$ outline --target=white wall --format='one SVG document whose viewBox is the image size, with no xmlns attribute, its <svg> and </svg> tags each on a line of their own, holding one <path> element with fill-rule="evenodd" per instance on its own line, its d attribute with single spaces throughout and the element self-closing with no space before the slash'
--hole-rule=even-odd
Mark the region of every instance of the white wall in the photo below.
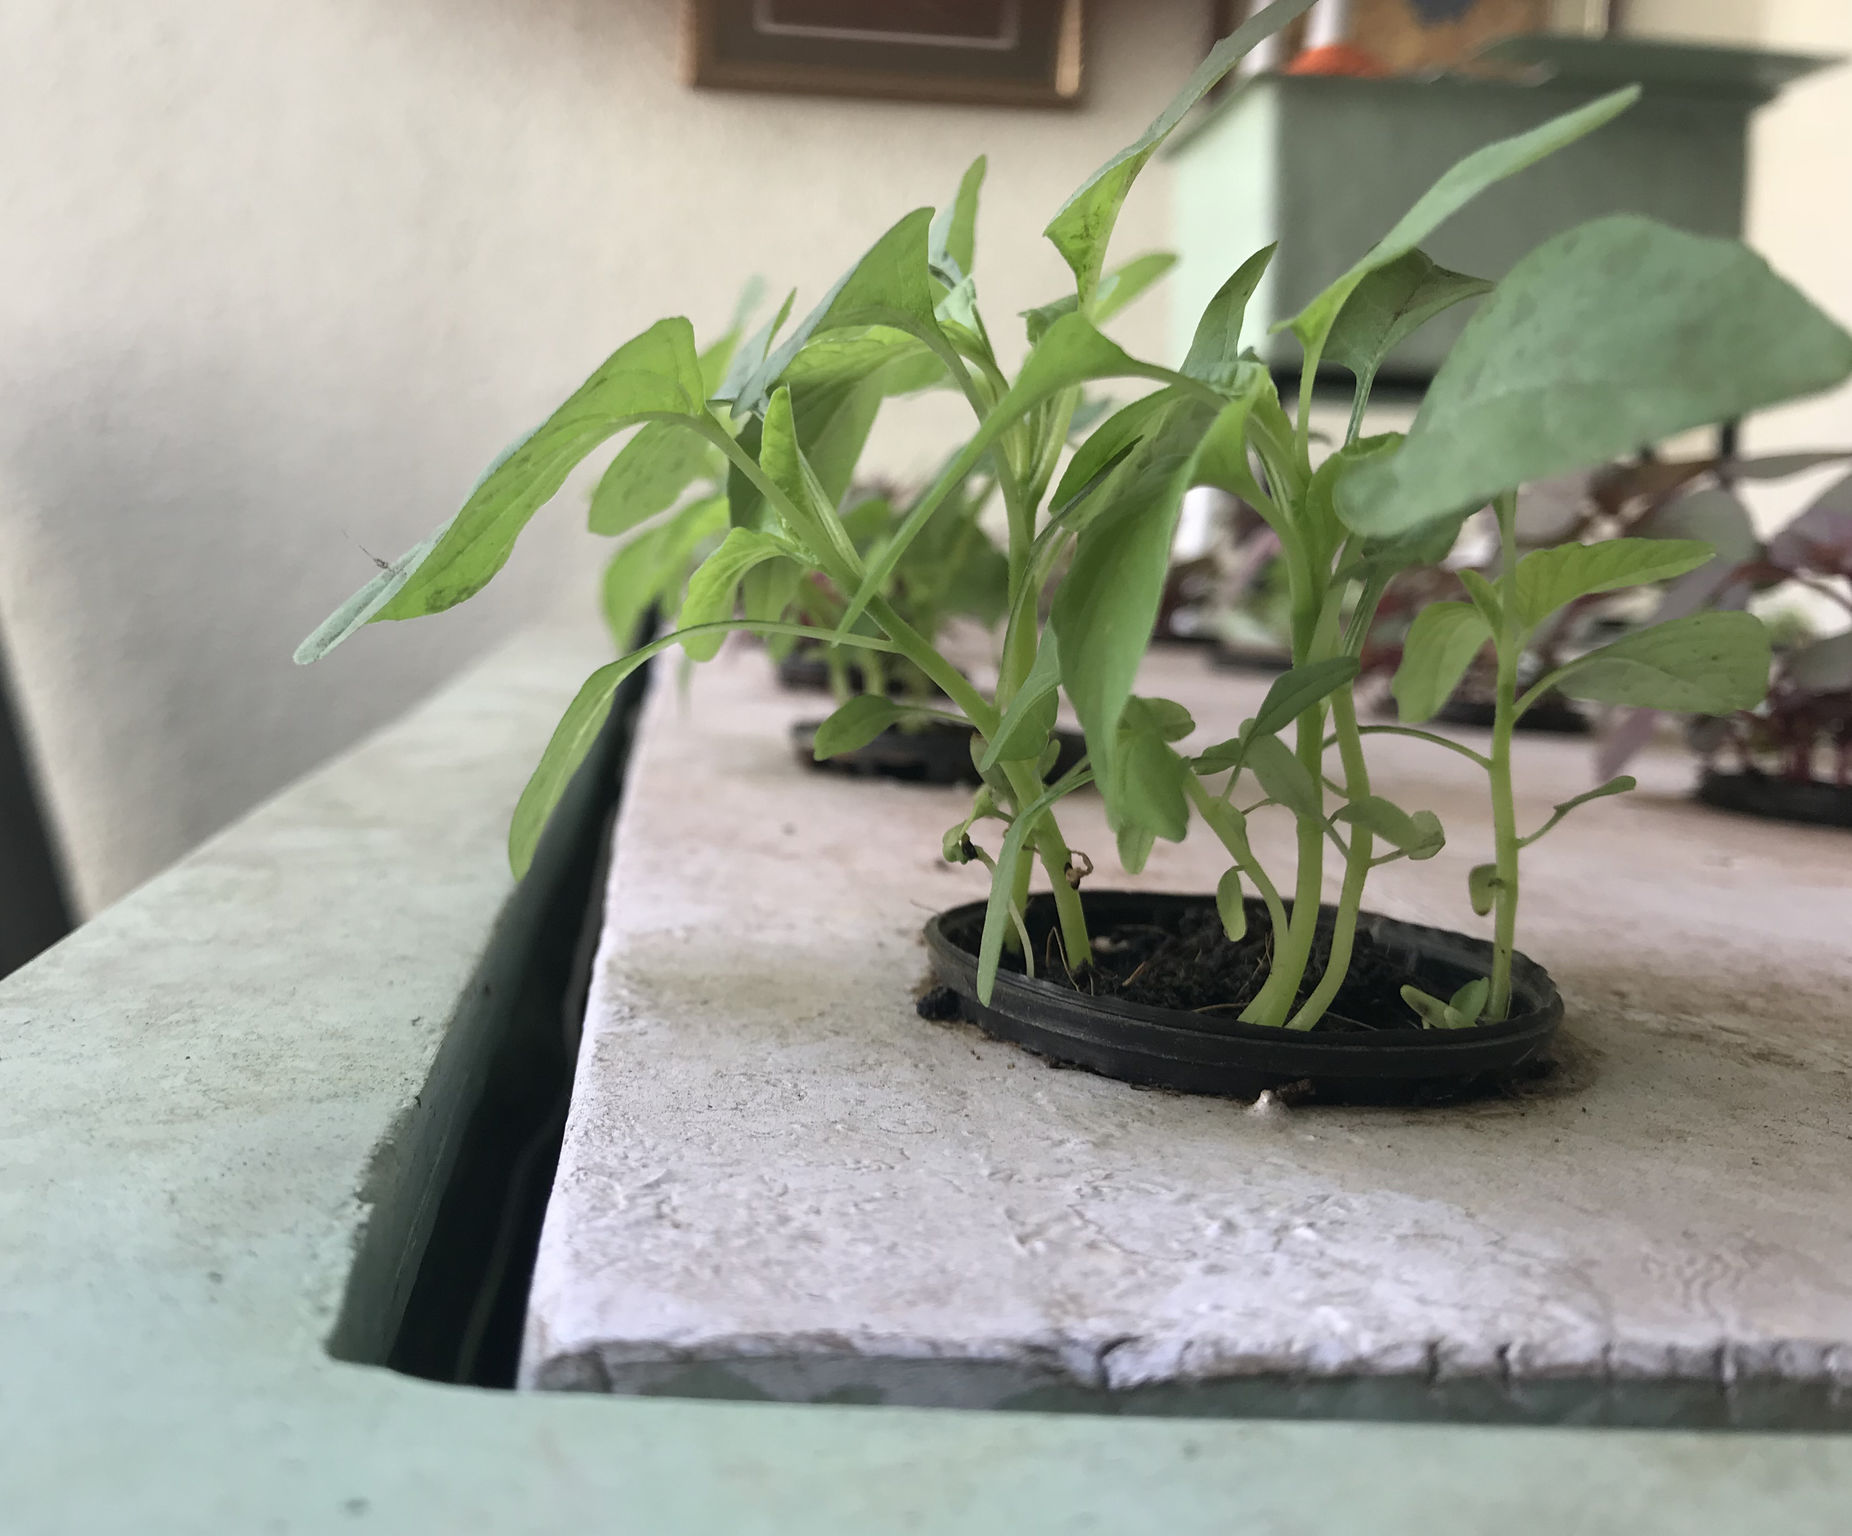
<svg viewBox="0 0 1852 1536">
<path fill-rule="evenodd" d="M 1094 3 L 1088 106 L 1073 114 L 687 92 L 679 83 L 673 0 L 5 0 L 0 23 L 0 616 L 83 903 L 92 909 L 135 884 L 281 784 L 388 717 L 512 627 L 548 612 L 589 613 L 597 544 L 581 531 L 579 505 L 561 503 L 484 597 L 442 618 L 369 631 L 314 669 L 292 667 L 293 644 L 373 568 L 361 547 L 391 557 L 448 514 L 481 468 L 624 338 L 665 312 L 717 328 L 749 273 L 801 286 L 804 306 L 896 216 L 945 196 L 976 152 L 993 157 L 980 257 L 988 313 L 1001 317 L 1062 292 L 1065 270 L 1037 232 L 1074 183 L 1140 130 L 1201 53 L 1208 21 L 1202 0 Z M 1127 212 L 1126 250 L 1165 241 L 1161 169 Z M 1126 318 L 1128 341 L 1161 348 L 1161 300 Z M 883 438 L 895 467 L 930 461 L 932 449 L 895 429 Z"/>
</svg>

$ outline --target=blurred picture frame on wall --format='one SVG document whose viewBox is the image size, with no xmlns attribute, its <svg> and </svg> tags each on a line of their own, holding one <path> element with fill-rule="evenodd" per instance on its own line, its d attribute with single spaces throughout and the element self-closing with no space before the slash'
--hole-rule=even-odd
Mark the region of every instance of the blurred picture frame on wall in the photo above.
<svg viewBox="0 0 1852 1536">
<path fill-rule="evenodd" d="M 694 87 L 1034 107 L 1066 107 L 1079 103 L 1083 89 L 1083 0 L 780 0 L 682 0 L 684 78 Z"/>
</svg>

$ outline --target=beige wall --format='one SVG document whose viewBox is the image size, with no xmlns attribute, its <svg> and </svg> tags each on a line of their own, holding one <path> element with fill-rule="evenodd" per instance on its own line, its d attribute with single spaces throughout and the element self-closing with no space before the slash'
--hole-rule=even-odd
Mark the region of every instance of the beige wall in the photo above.
<svg viewBox="0 0 1852 1536">
<path fill-rule="evenodd" d="M 972 155 L 993 156 L 980 266 L 989 313 L 1004 316 L 1061 292 L 1064 269 L 1036 232 L 1075 182 L 1139 131 L 1201 53 L 1208 16 L 1202 0 L 1094 4 L 1089 105 L 1076 114 L 692 93 L 678 85 L 673 0 L 5 0 L 0 23 L 0 614 L 83 902 L 91 909 L 121 893 L 284 782 L 388 717 L 512 627 L 552 611 L 590 614 L 589 577 L 598 547 L 563 503 L 481 600 L 440 619 L 370 631 L 312 670 L 289 663 L 294 642 L 372 569 L 366 550 L 393 556 L 449 513 L 482 466 L 628 335 L 666 311 L 718 326 L 748 274 L 801 285 L 805 305 L 894 217 L 946 195 Z M 1127 248 L 1164 242 L 1161 172 L 1127 215 Z M 1139 346 L 1161 345 L 1161 300 L 1125 326 Z M 898 428 L 883 439 L 899 468 L 931 455 Z"/>
</svg>

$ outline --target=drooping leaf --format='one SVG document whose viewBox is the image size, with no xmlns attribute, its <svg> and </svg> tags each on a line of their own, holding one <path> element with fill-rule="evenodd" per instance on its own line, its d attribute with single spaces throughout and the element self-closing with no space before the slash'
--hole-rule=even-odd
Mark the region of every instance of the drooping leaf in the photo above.
<svg viewBox="0 0 1852 1536">
<path fill-rule="evenodd" d="M 1825 389 L 1852 374 L 1852 338 L 1741 243 L 1692 235 L 1635 216 L 1617 214 L 1556 235 L 1518 263 L 1470 322 L 1431 385 L 1400 454 L 1349 481 L 1339 510 L 1351 528 L 1388 534 L 1484 501 L 1514 486 L 1631 452 L 1638 445 Z"/>
<path fill-rule="evenodd" d="M 696 631 L 684 644 L 685 653 L 696 662 L 710 659 L 717 653 L 724 636 L 705 627 L 734 616 L 741 580 L 754 566 L 770 560 L 791 557 L 795 552 L 783 538 L 751 529 L 731 527 L 720 544 L 691 576 L 677 622 L 678 629 Z"/>
<path fill-rule="evenodd" d="M 297 661 L 317 660 L 365 623 L 416 617 L 445 610 L 478 592 L 505 563 L 519 534 L 536 511 L 560 489 L 571 470 L 593 449 L 626 426 L 657 419 L 680 418 L 716 433 L 721 430 L 705 412 L 705 392 L 689 322 L 675 318 L 662 320 L 615 351 L 560 408 L 502 458 L 449 521 L 349 599 L 297 649 Z"/>
<path fill-rule="evenodd" d="M 1437 266 L 1422 250 L 1414 249 L 1365 275 L 1344 302 L 1324 344 L 1324 360 L 1347 369 L 1360 380 L 1372 380 L 1384 359 L 1427 321 L 1455 305 L 1490 291 L 1494 284 Z"/>
<path fill-rule="evenodd" d="M 617 689 L 626 677 L 659 653 L 691 638 L 682 630 L 659 637 L 595 671 L 582 686 L 559 723 L 518 802 L 511 822 L 509 847 L 511 868 L 517 877 L 525 875 L 546 824 L 570 780 L 602 728 Z M 799 625 L 732 620 L 709 626 L 702 633 L 742 630 L 822 640 L 834 638 L 826 631 Z M 851 642 L 866 649 L 892 653 L 896 648 L 884 640 L 858 636 Z"/>
<path fill-rule="evenodd" d="M 1243 363 L 1241 337 L 1247 306 L 1277 249 L 1277 243 L 1268 245 L 1244 262 L 1217 291 L 1203 311 L 1181 369 L 1184 374 L 1218 386 L 1230 383 Z"/>
<path fill-rule="evenodd" d="M 1404 985 L 1400 990 L 1401 997 L 1418 1015 L 1426 1028 L 1452 1029 L 1469 1027 L 1477 1022 L 1477 1010 L 1470 1014 L 1411 985 Z M 1465 1001 L 1472 1001 L 1474 996 L 1470 989 L 1475 986 L 1481 989 L 1479 1007 L 1483 1009 L 1483 994 L 1490 989 L 1484 978 L 1460 990 L 1455 996 Z"/>
<path fill-rule="evenodd" d="M 934 215 L 929 230 L 929 262 L 950 286 L 972 275 L 975 261 L 975 230 L 980 191 L 987 171 L 987 158 L 980 154 L 965 171 L 953 200 Z"/>
<path fill-rule="evenodd" d="M 1474 866 L 1469 872 L 1468 879 L 1469 898 L 1473 911 L 1483 917 L 1492 911 L 1501 884 L 1495 864 L 1487 863 Z"/>
<path fill-rule="evenodd" d="M 911 712 L 909 708 L 885 696 L 863 693 L 847 700 L 817 727 L 813 742 L 813 757 L 819 762 L 864 747 Z"/>
<path fill-rule="evenodd" d="M 1766 694 L 1771 656 L 1768 632 L 1759 619 L 1742 612 L 1707 612 L 1652 625 L 1569 662 L 1555 674 L 1557 688 L 1568 696 L 1589 701 L 1641 706 L 1688 713 L 1719 714 L 1752 707 Z"/>
<path fill-rule="evenodd" d="M 1424 860 L 1437 854 L 1445 844 L 1444 830 L 1433 812 L 1424 810 L 1410 813 L 1379 795 L 1353 797 L 1335 813 L 1334 819 L 1349 822 L 1378 837 L 1415 861 Z"/>
<path fill-rule="evenodd" d="M 1568 544 L 1532 551 L 1521 559 L 1516 567 L 1517 610 L 1520 621 L 1529 629 L 1579 597 L 1675 578 L 1704 564 L 1714 553 L 1712 546 L 1697 540 L 1622 537 L 1589 544 Z"/>
<path fill-rule="evenodd" d="M 620 535 L 670 507 L 696 480 L 717 478 L 724 472 L 725 458 L 713 444 L 676 423 L 657 421 L 645 423 L 614 457 L 591 496 L 588 519 L 591 533 L 607 536 Z"/>
<path fill-rule="evenodd" d="M 1433 717 L 1458 686 L 1469 665 L 1492 636 L 1484 617 L 1471 604 L 1456 602 L 1431 603 L 1417 614 L 1404 643 L 1403 656 L 1391 686 L 1399 717 L 1406 724 L 1419 724 Z"/>
<path fill-rule="evenodd" d="M 979 1000 L 987 1004 L 992 996 L 1005 933 L 1015 875 L 1022 859 L 1028 855 L 1029 841 L 1054 803 L 1091 780 L 1091 774 L 1084 769 L 1067 775 L 1016 814 L 1006 832 L 995 861 L 984 926 L 980 940 L 977 985 Z"/>
<path fill-rule="evenodd" d="M 1310 368 L 1316 368 L 1338 316 L 1357 287 L 1372 273 L 1406 256 L 1446 221 L 1486 189 L 1571 144 L 1601 126 L 1631 105 L 1641 92 L 1636 85 L 1612 93 L 1528 131 L 1481 147 L 1446 171 L 1376 245 L 1281 328 L 1290 328 L 1301 342 Z"/>
<path fill-rule="evenodd" d="M 1612 778 L 1593 789 L 1581 793 L 1555 805 L 1552 815 L 1538 830 L 1520 840 L 1520 846 L 1526 846 L 1538 840 L 1576 808 L 1590 801 L 1629 792 L 1636 787 L 1636 780 L 1630 776 L 1622 775 Z"/>
<path fill-rule="evenodd" d="M 1216 894 L 1217 909 L 1226 937 L 1232 942 L 1239 942 L 1245 935 L 1247 928 L 1247 915 L 1239 870 L 1232 866 L 1219 878 Z"/>
<path fill-rule="evenodd" d="M 1225 37 L 1213 49 L 1140 138 L 1106 162 L 1064 203 L 1044 232 L 1076 275 L 1077 292 L 1088 303 L 1094 296 L 1109 240 L 1125 198 L 1141 169 L 1194 105 L 1230 72 L 1250 50 L 1308 10 L 1312 0 L 1277 0 Z"/>
</svg>

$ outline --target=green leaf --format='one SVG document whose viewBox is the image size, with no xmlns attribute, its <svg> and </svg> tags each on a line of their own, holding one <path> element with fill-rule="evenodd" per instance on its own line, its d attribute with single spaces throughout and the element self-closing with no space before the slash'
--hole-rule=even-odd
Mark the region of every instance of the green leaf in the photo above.
<svg viewBox="0 0 1852 1536">
<path fill-rule="evenodd" d="M 1240 942 L 1247 930 L 1247 916 L 1239 869 L 1231 867 L 1219 878 L 1216 894 L 1216 904 L 1226 937 L 1232 942 Z"/>
<path fill-rule="evenodd" d="M 1536 842 L 1571 812 L 1581 805 L 1593 800 L 1629 792 L 1636 787 L 1636 780 L 1628 775 L 1621 775 L 1610 779 L 1602 784 L 1556 805 L 1550 818 L 1536 831 L 1520 840 L 1520 847 Z"/>
<path fill-rule="evenodd" d="M 861 694 L 848 700 L 818 726 L 813 743 L 813 756 L 818 762 L 864 747 L 914 710 L 881 695 Z"/>
<path fill-rule="evenodd" d="M 1403 656 L 1391 686 L 1401 722 L 1413 725 L 1429 720 L 1450 697 L 1474 658 L 1492 636 L 1485 618 L 1471 605 L 1456 601 L 1430 604 L 1418 613 L 1404 644 Z"/>
<path fill-rule="evenodd" d="M 987 158 L 981 154 L 968 167 L 961 180 L 953 201 L 934 215 L 929 228 L 928 259 L 933 268 L 941 273 L 949 285 L 954 285 L 973 274 L 975 257 L 975 229 L 980 192 L 987 170 Z"/>
<path fill-rule="evenodd" d="M 1077 448 L 1049 500 L 1054 516 L 1061 517 L 1085 496 L 1098 489 L 1108 475 L 1139 445 L 1163 426 L 1167 414 L 1180 400 L 1176 388 L 1167 387 L 1142 397 L 1108 416 Z"/>
<path fill-rule="evenodd" d="M 1169 743 L 1175 730 L 1177 706 L 1166 701 L 1133 697 L 1127 701 L 1119 729 L 1119 744 L 1114 760 L 1115 780 L 1109 802 L 1116 828 L 1139 827 L 1169 841 L 1181 841 L 1187 832 L 1188 810 L 1186 787 L 1188 765 Z M 1185 713 L 1184 735 L 1194 727 Z"/>
<path fill-rule="evenodd" d="M 1474 607 L 1484 619 L 1492 633 L 1497 634 L 1503 630 L 1503 606 L 1500 598 L 1486 577 L 1478 571 L 1470 568 L 1463 568 L 1457 574 Z"/>
<path fill-rule="evenodd" d="M 1092 302 L 1110 237 L 1126 195 L 1144 165 L 1195 104 L 1261 42 L 1305 12 L 1313 0 L 1279 0 L 1245 22 L 1217 44 L 1140 138 L 1106 162 L 1071 196 L 1043 231 L 1076 275 L 1077 291 L 1084 303 Z"/>
<path fill-rule="evenodd" d="M 1633 452 L 1638 446 L 1828 388 L 1852 374 L 1851 337 L 1740 242 L 1691 235 L 1633 215 L 1599 219 L 1556 236 L 1519 262 L 1475 315 L 1431 384 L 1400 455 L 1349 482 L 1339 510 L 1351 528 L 1387 534 L 1484 501 L 1514 486 Z"/>
<path fill-rule="evenodd" d="M 1476 1023 L 1484 1009 L 1489 993 L 1489 979 L 1482 977 L 1466 983 L 1454 993 L 1448 1004 L 1449 1012 L 1467 1024 Z"/>
<path fill-rule="evenodd" d="M 784 539 L 752 529 L 731 527 L 717 549 L 703 562 L 690 579 L 677 622 L 681 630 L 700 629 L 683 647 L 687 655 L 695 661 L 709 660 L 718 652 L 723 636 L 700 628 L 733 617 L 740 581 L 750 569 L 763 562 L 795 554 Z"/>
<path fill-rule="evenodd" d="M 1649 626 L 1570 662 L 1553 675 L 1555 687 L 1568 696 L 1589 701 L 1641 706 L 1686 713 L 1722 714 L 1755 706 L 1766 693 L 1772 655 L 1767 630 L 1758 618 L 1743 612 L 1712 611 Z"/>
<path fill-rule="evenodd" d="M 1049 622 L 1059 641 L 1064 687 L 1080 721 L 1111 819 L 1116 813 L 1118 725 L 1156 621 L 1183 495 L 1192 483 L 1196 449 L 1213 416 L 1213 407 L 1193 401 L 1177 406 L 1182 415 L 1177 431 L 1143 442 L 1114 495 L 1080 531 L 1069 571 L 1056 590 Z"/>
<path fill-rule="evenodd" d="M 798 444 L 789 387 L 780 386 L 769 401 L 762 428 L 759 461 L 762 470 L 788 500 L 780 510 L 789 530 L 817 565 L 841 585 L 851 582 L 861 573 L 861 563 L 835 509 Z"/>
<path fill-rule="evenodd" d="M 1115 832 L 1116 847 L 1121 865 L 1127 873 L 1135 875 L 1143 871 L 1156 840 L 1156 830 L 1141 822 L 1128 821 Z"/>
<path fill-rule="evenodd" d="M 788 318 L 796 297 L 796 290 L 791 290 L 771 319 L 734 351 L 722 381 L 710 391 L 712 398 L 731 403 L 738 402 L 744 405 L 756 404 L 756 399 L 739 402 L 749 381 L 765 366 L 773 340 Z"/>
<path fill-rule="evenodd" d="M 366 622 L 412 618 L 441 611 L 474 596 L 505 563 L 519 534 L 536 511 L 560 489 L 571 470 L 598 445 L 628 425 L 676 416 L 716 433 L 721 430 L 704 409 L 705 392 L 689 322 L 676 318 L 661 321 L 615 351 L 559 409 L 508 453 L 479 484 L 452 519 L 351 597 L 297 649 L 297 661 L 317 660 Z"/>
<path fill-rule="evenodd" d="M 1360 380 L 1372 379 L 1386 356 L 1430 319 L 1461 302 L 1491 291 L 1494 284 L 1440 267 L 1417 248 L 1365 275 L 1346 299 L 1324 343 L 1324 360 L 1346 368 Z"/>
<path fill-rule="evenodd" d="M 821 302 L 737 389 L 735 402 L 745 410 L 757 407 L 811 337 L 837 330 L 876 325 L 898 327 L 932 343 L 944 344 L 937 326 L 929 266 L 929 233 L 933 211 L 922 207 L 904 216 L 828 291 Z"/>
<path fill-rule="evenodd" d="M 659 653 L 692 637 L 686 630 L 680 630 L 661 636 L 595 671 L 582 686 L 559 723 L 518 802 L 511 822 L 509 847 L 511 868 L 517 877 L 525 875 L 546 824 L 572 776 L 602 728 L 616 690 L 626 677 Z M 834 638 L 828 631 L 797 625 L 732 620 L 704 626 L 701 635 L 741 630 L 822 640 Z M 863 648 L 891 653 L 897 648 L 884 640 L 858 636 L 851 642 Z"/>
<path fill-rule="evenodd" d="M 1315 297 L 1297 316 L 1275 328 L 1291 328 L 1305 349 L 1308 372 L 1315 371 L 1341 310 L 1366 277 L 1408 255 L 1437 228 L 1487 188 L 1567 146 L 1612 119 L 1637 99 L 1641 88 L 1632 85 L 1518 135 L 1483 146 L 1454 165 L 1435 182 L 1393 228 L 1352 267 Z"/>
<path fill-rule="evenodd" d="M 725 459 L 713 444 L 674 422 L 647 422 L 615 456 L 592 494 L 588 522 L 591 533 L 608 536 L 619 535 L 670 507 L 699 478 L 717 479 L 724 471 Z"/>
<path fill-rule="evenodd" d="M 1257 736 L 1249 745 L 1246 765 L 1258 780 L 1269 798 L 1284 806 L 1296 816 L 1322 819 L 1323 812 L 1319 788 L 1293 751 L 1276 735 Z"/>
<path fill-rule="evenodd" d="M 1496 901 L 1497 893 L 1502 884 L 1495 864 L 1488 863 L 1475 866 L 1469 871 L 1468 880 L 1469 896 L 1472 908 L 1477 915 L 1484 916 L 1491 912 Z"/>
<path fill-rule="evenodd" d="M 724 498 L 712 498 L 683 509 L 661 525 L 645 531 L 619 548 L 608 564 L 602 586 L 602 607 L 609 627 L 620 649 L 632 648 L 644 616 L 653 603 L 671 607 L 686 585 L 695 551 L 706 540 L 719 537 L 727 528 L 727 504 Z"/>
<path fill-rule="evenodd" d="M 1359 663 L 1354 657 L 1342 656 L 1297 665 L 1274 680 L 1253 719 L 1253 733 L 1257 735 L 1277 734 L 1309 708 L 1352 681 L 1358 675 Z"/>
<path fill-rule="evenodd" d="M 1092 308 L 1094 323 L 1102 325 L 1125 308 L 1175 266 L 1177 259 L 1172 252 L 1154 252 L 1135 257 L 1106 273 L 1101 280 Z M 1078 295 L 1071 294 L 1023 313 L 1030 345 L 1036 344 L 1054 321 L 1079 309 Z"/>
<path fill-rule="evenodd" d="M 1212 298 L 1202 313 L 1181 370 L 1185 374 L 1217 386 L 1229 384 L 1243 366 L 1241 334 L 1248 304 L 1277 249 L 1277 242 L 1262 249 L 1241 265 Z"/>
<path fill-rule="evenodd" d="M 1401 997 L 1417 1014 L 1427 1028 L 1452 1029 L 1469 1027 L 1477 1022 L 1477 1014 L 1484 1006 L 1483 995 L 1490 990 L 1488 982 L 1483 978 L 1457 991 L 1454 997 L 1464 1003 L 1478 999 L 1479 1008 L 1470 1013 L 1461 1008 L 1440 1000 L 1411 985 L 1404 985 L 1400 990 Z"/>
<path fill-rule="evenodd" d="M 1696 540 L 1622 537 L 1591 544 L 1569 544 L 1531 552 L 1520 559 L 1515 573 L 1519 619 L 1529 629 L 1562 607 L 1580 597 L 1673 578 L 1702 566 L 1714 555 L 1713 546 Z"/>
<path fill-rule="evenodd" d="M 1445 844 L 1444 830 L 1435 814 L 1426 810 L 1409 813 L 1383 797 L 1371 795 L 1352 798 L 1335 813 L 1334 819 L 1351 823 L 1380 838 L 1412 859 L 1418 861 L 1433 857 Z"/>
<path fill-rule="evenodd" d="M 987 772 L 1001 762 L 1015 761 L 1040 754 L 1057 719 L 1060 670 L 1057 640 L 1052 630 L 1044 630 L 1029 671 L 1003 714 L 995 737 L 988 743 L 978 762 L 979 772 Z"/>
<path fill-rule="evenodd" d="M 913 507 L 887 546 L 869 566 L 841 620 L 845 630 L 856 621 L 873 598 L 884 590 L 892 571 L 927 520 L 966 479 L 1003 432 L 1044 401 L 1070 387 L 1099 377 L 1153 377 L 1167 382 L 1173 377 L 1168 371 L 1132 358 L 1077 313 L 1057 321 L 1027 357 L 1017 378 L 931 488 Z"/>
</svg>

